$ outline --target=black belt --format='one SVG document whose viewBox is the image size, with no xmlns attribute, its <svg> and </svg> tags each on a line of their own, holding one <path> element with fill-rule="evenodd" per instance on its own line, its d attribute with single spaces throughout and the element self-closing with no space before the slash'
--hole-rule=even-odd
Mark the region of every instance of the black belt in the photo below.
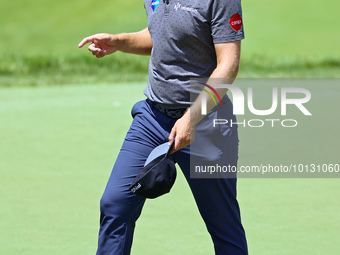
<svg viewBox="0 0 340 255">
<path fill-rule="evenodd" d="M 154 105 L 155 108 L 166 115 L 171 118 L 177 119 L 182 117 L 186 111 L 187 109 L 187 107 L 174 108 L 170 107 L 167 105 L 149 101 Z"/>
</svg>

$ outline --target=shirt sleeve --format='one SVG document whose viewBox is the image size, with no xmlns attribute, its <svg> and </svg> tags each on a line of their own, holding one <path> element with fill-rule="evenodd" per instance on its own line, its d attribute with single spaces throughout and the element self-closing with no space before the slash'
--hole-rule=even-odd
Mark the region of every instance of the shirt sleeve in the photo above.
<svg viewBox="0 0 340 255">
<path fill-rule="evenodd" d="M 212 38 L 214 43 L 219 43 L 235 41 L 239 40 L 244 39 L 244 30 L 243 25 L 241 4 L 241 0 L 213 0 L 212 6 L 211 17 L 211 32 Z"/>
</svg>

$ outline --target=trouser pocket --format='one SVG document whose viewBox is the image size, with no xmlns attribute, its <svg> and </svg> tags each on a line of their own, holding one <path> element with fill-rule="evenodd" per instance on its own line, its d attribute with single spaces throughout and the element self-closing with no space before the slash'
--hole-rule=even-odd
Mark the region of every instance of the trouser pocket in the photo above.
<svg viewBox="0 0 340 255">
<path fill-rule="evenodd" d="M 137 102 L 133 105 L 133 106 L 131 110 L 131 115 L 133 119 L 136 115 L 136 114 L 141 113 L 141 109 L 140 105 L 146 100 L 142 100 Z"/>
</svg>

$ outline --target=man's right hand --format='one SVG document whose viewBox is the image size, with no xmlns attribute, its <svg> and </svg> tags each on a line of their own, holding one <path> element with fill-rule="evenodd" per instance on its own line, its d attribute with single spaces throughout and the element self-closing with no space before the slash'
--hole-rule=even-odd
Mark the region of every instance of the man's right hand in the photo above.
<svg viewBox="0 0 340 255">
<path fill-rule="evenodd" d="M 102 58 L 106 55 L 112 54 L 118 50 L 118 46 L 119 40 L 117 36 L 117 35 L 110 34 L 104 33 L 99 33 L 101 34 L 96 34 L 85 38 L 80 42 L 78 46 L 79 48 L 83 47 L 86 43 L 91 43 L 88 48 L 92 53 L 94 55 L 98 58 Z"/>
</svg>

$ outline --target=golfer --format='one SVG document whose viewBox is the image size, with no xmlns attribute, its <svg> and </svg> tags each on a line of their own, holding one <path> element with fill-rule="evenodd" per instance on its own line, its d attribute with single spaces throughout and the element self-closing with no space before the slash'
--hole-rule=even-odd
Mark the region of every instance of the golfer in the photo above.
<svg viewBox="0 0 340 255">
<path fill-rule="evenodd" d="M 202 162 L 214 164 L 218 162 L 225 164 L 236 165 L 238 156 L 238 142 L 237 127 L 233 126 L 216 127 L 210 131 L 216 133 L 215 139 L 206 139 L 210 136 L 199 135 L 202 130 L 208 130 L 206 125 L 214 118 L 218 117 L 216 109 L 222 110 L 227 115 L 234 119 L 231 102 L 223 90 L 218 90 L 223 104 L 215 106 L 211 99 L 207 101 L 208 115 L 202 117 L 200 99 L 203 91 L 194 102 L 190 98 L 190 80 L 197 78 L 206 78 L 209 85 L 213 86 L 215 78 L 227 80 L 235 78 L 238 72 L 240 53 L 240 42 L 244 37 L 240 0 L 145 0 L 144 5 L 148 18 L 147 29 L 134 33 L 110 34 L 102 33 L 86 37 L 80 42 L 79 48 L 90 42 L 88 48 L 98 59 L 117 51 L 150 56 L 148 82 L 144 91 L 146 99 L 135 104 L 131 112 L 133 120 L 115 163 L 100 203 L 101 215 L 97 255 L 125 255 L 130 254 L 135 223 L 141 213 L 145 198 L 131 192 L 129 186 L 142 168 L 150 152 L 158 145 L 175 140 L 171 151 L 173 159 L 181 168 L 191 189 L 201 215 L 211 236 L 216 255 L 233 255 L 248 254 L 245 233 L 241 223 L 240 212 L 236 196 L 236 178 L 190 178 L 192 168 L 189 161 L 193 157 Z"/>
</svg>

